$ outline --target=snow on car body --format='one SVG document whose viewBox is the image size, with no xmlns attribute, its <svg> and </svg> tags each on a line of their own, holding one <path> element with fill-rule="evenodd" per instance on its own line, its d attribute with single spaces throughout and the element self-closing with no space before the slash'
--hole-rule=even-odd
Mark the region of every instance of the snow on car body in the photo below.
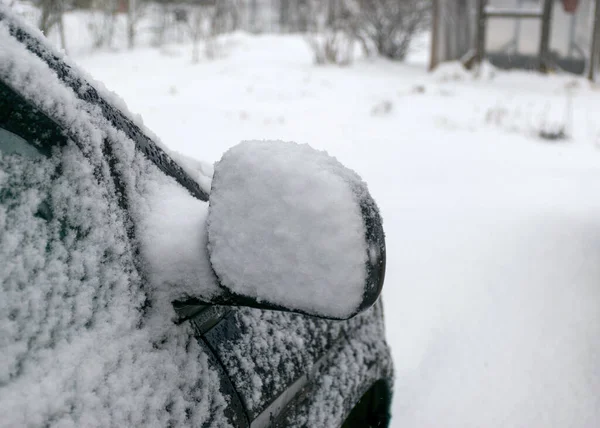
<svg viewBox="0 0 600 428">
<path fill-rule="evenodd" d="M 0 426 L 215 426 L 290 426 L 339 427 L 355 407 L 347 426 L 363 426 L 368 419 L 387 423 L 392 381 L 391 358 L 384 338 L 381 302 L 348 321 L 334 321 L 290 313 L 179 302 L 174 309 L 173 301 L 186 294 L 191 283 L 202 285 L 205 296 L 215 293 L 217 286 L 208 259 L 184 264 L 185 252 L 160 264 L 153 262 L 152 245 L 168 245 L 165 236 L 178 231 L 154 228 L 169 217 L 197 232 L 187 242 L 199 251 L 205 247 L 205 222 L 210 178 L 199 174 L 192 162 L 178 162 L 116 97 L 88 78 L 46 43 L 41 35 L 0 7 L 0 297 Z M 165 257 L 178 249 L 162 252 Z"/>
</svg>

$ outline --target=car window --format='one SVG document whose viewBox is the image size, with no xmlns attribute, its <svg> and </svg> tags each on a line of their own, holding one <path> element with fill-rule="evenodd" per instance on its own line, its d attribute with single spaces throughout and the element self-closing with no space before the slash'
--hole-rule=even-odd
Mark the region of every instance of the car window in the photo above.
<svg viewBox="0 0 600 428">
<path fill-rule="evenodd" d="M 85 128 L 74 141 L 46 115 L 0 81 L 0 362 L 0 415 L 5 426 L 226 426 L 229 416 L 216 362 L 202 341 L 197 341 L 189 324 L 175 325 L 170 301 L 162 300 L 140 278 L 126 229 L 126 218 L 113 183 L 108 159 L 98 150 L 84 150 L 96 144 L 104 130 L 81 114 L 80 128 Z"/>
<path fill-rule="evenodd" d="M 18 165 L 18 169 L 22 171 L 29 169 L 35 169 L 42 173 L 50 166 L 46 157 L 37 147 L 18 135 L 1 127 L 0 128 L 0 154 L 5 165 L 4 170 L 9 171 L 13 169 Z M 49 204 L 45 197 L 39 200 L 36 210 L 32 211 L 34 216 L 47 221 L 52 218 L 52 212 Z M 11 185 L 0 191 L 0 204 L 7 203 L 10 196 L 14 197 L 14 186 Z M 26 185 L 28 180 L 24 180 L 21 184 Z M 6 171 L 3 175 L 6 176 Z M 25 174 L 29 176 L 32 174 Z M 0 180 L 0 183 L 4 182 Z M 11 157 L 16 156 L 16 158 Z"/>
<path fill-rule="evenodd" d="M 232 391 L 223 388 L 224 378 L 215 358 L 202 340 L 197 340 L 189 323 L 176 324 L 171 301 L 142 278 L 135 259 L 135 248 L 127 233 L 127 206 L 120 204 L 120 195 L 135 195 L 135 180 L 122 180 L 120 189 L 116 179 L 121 170 L 130 179 L 132 168 L 141 176 L 146 169 L 132 148 L 133 136 L 125 126 L 119 133 L 102 118 L 97 99 L 81 99 L 66 82 L 58 80 L 68 70 L 86 88 L 91 88 L 75 70 L 59 60 L 62 56 L 47 50 L 44 44 L 29 35 L 46 54 L 35 53 L 6 31 L 0 11 L 0 124 L 5 142 L 0 150 L 0 362 L 0 411 L 2 426 L 99 426 L 174 426 L 245 426 L 229 415 Z M 43 63 L 49 58 L 57 59 L 56 68 Z M 28 144 L 44 155 L 35 158 Z M 45 203 L 51 216 L 41 215 Z"/>
<path fill-rule="evenodd" d="M 43 156 L 39 149 L 32 144 L 28 143 L 25 139 L 5 129 L 0 128 L 0 150 L 5 154 L 16 154 L 31 158 L 38 158 Z"/>
<path fill-rule="evenodd" d="M 69 412 L 72 406 L 97 419 L 90 425 L 102 425 L 101 421 L 108 413 L 117 411 L 108 395 L 115 391 L 99 392 L 106 384 L 108 376 L 120 376 L 119 353 L 111 332 L 130 329 L 145 297 L 137 282 L 122 223 L 117 214 L 116 202 L 101 171 L 103 159 L 85 153 L 43 114 L 26 104 L 22 98 L 13 93 L 10 98 L 0 100 L 0 261 L 0 383 L 1 395 L 8 391 L 19 399 L 12 408 L 2 407 L 9 402 L 0 399 L 0 411 L 7 426 L 22 426 L 68 422 L 76 425 L 77 412 Z M 99 370 L 99 376 L 82 377 L 81 367 L 84 363 Z M 105 404 L 106 412 L 92 412 L 94 399 Z M 92 344 L 104 342 L 105 346 L 97 348 Z M 96 391 L 93 401 L 89 394 Z"/>
</svg>

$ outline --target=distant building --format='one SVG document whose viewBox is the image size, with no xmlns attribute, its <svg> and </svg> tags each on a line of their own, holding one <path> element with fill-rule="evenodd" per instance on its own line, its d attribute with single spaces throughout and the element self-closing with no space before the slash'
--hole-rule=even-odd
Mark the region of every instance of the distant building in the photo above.
<svg viewBox="0 0 600 428">
<path fill-rule="evenodd" d="M 593 79 L 597 68 L 600 49 L 600 10 L 600 0 L 434 0 L 431 57 L 431 68 L 444 61 L 460 60 L 469 65 L 484 59 L 501 68 L 517 68 L 549 70 L 562 70 L 578 74 L 586 74 Z"/>
</svg>

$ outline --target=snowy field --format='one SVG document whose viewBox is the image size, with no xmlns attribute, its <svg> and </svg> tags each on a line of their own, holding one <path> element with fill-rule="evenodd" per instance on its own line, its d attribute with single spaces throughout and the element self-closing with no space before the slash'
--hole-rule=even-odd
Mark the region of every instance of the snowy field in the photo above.
<svg viewBox="0 0 600 428">
<path fill-rule="evenodd" d="M 190 64 L 190 46 L 172 45 L 157 49 L 93 53 L 75 52 L 76 61 L 120 96 L 169 147 L 184 154 L 212 162 L 242 139 L 277 139 L 308 143 L 333 155 L 363 176 L 382 211 L 388 246 L 388 265 L 384 296 L 388 338 L 395 358 L 396 376 L 392 427 L 600 427 L 600 148 L 600 91 L 573 77 L 485 71 L 477 78 L 452 65 L 427 75 L 424 48 L 403 65 L 379 60 L 359 60 L 352 68 L 314 67 L 305 40 L 296 36 L 250 36 L 237 33 L 222 42 L 220 59 Z M 551 143 L 538 137 L 540 130 L 553 131 L 564 125 L 570 139 Z"/>
</svg>

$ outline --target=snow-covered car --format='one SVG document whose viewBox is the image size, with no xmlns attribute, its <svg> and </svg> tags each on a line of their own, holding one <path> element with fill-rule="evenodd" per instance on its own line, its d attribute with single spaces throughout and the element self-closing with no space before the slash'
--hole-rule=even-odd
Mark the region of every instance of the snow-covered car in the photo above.
<svg viewBox="0 0 600 428">
<path fill-rule="evenodd" d="M 392 363 L 385 339 L 382 305 L 378 298 L 383 281 L 385 252 L 380 218 L 363 182 L 325 154 L 294 144 L 245 143 L 227 153 L 212 172 L 212 166 L 169 152 L 119 100 L 49 45 L 43 35 L 0 7 L 0 427 L 177 427 L 181 426 L 238 427 L 386 427 L 389 421 L 392 386 Z M 294 169 L 286 182 L 284 170 L 272 187 L 267 181 L 272 167 L 285 168 L 288 154 L 273 149 L 290 150 L 307 165 L 295 163 L 308 180 L 298 184 Z M 274 237 L 293 235 L 288 228 L 273 225 L 288 218 L 300 222 L 288 254 Z M 285 203 L 270 210 L 263 187 L 280 193 Z M 339 199 L 305 201 L 320 185 Z M 308 294 L 298 295 L 298 283 L 309 279 Z M 349 182 L 350 204 L 348 210 L 342 197 Z M 354 224 L 356 230 L 336 235 L 335 230 Z M 267 222 L 257 229 L 253 211 Z M 354 290 L 345 284 L 363 274 Z M 322 228 L 303 229 L 308 219 Z M 330 168 L 327 181 L 313 181 Z M 264 209 L 248 208 L 256 199 Z M 343 212 L 331 215 L 330 210 L 341 206 Z M 254 153 L 263 157 L 252 163 Z"/>
</svg>

